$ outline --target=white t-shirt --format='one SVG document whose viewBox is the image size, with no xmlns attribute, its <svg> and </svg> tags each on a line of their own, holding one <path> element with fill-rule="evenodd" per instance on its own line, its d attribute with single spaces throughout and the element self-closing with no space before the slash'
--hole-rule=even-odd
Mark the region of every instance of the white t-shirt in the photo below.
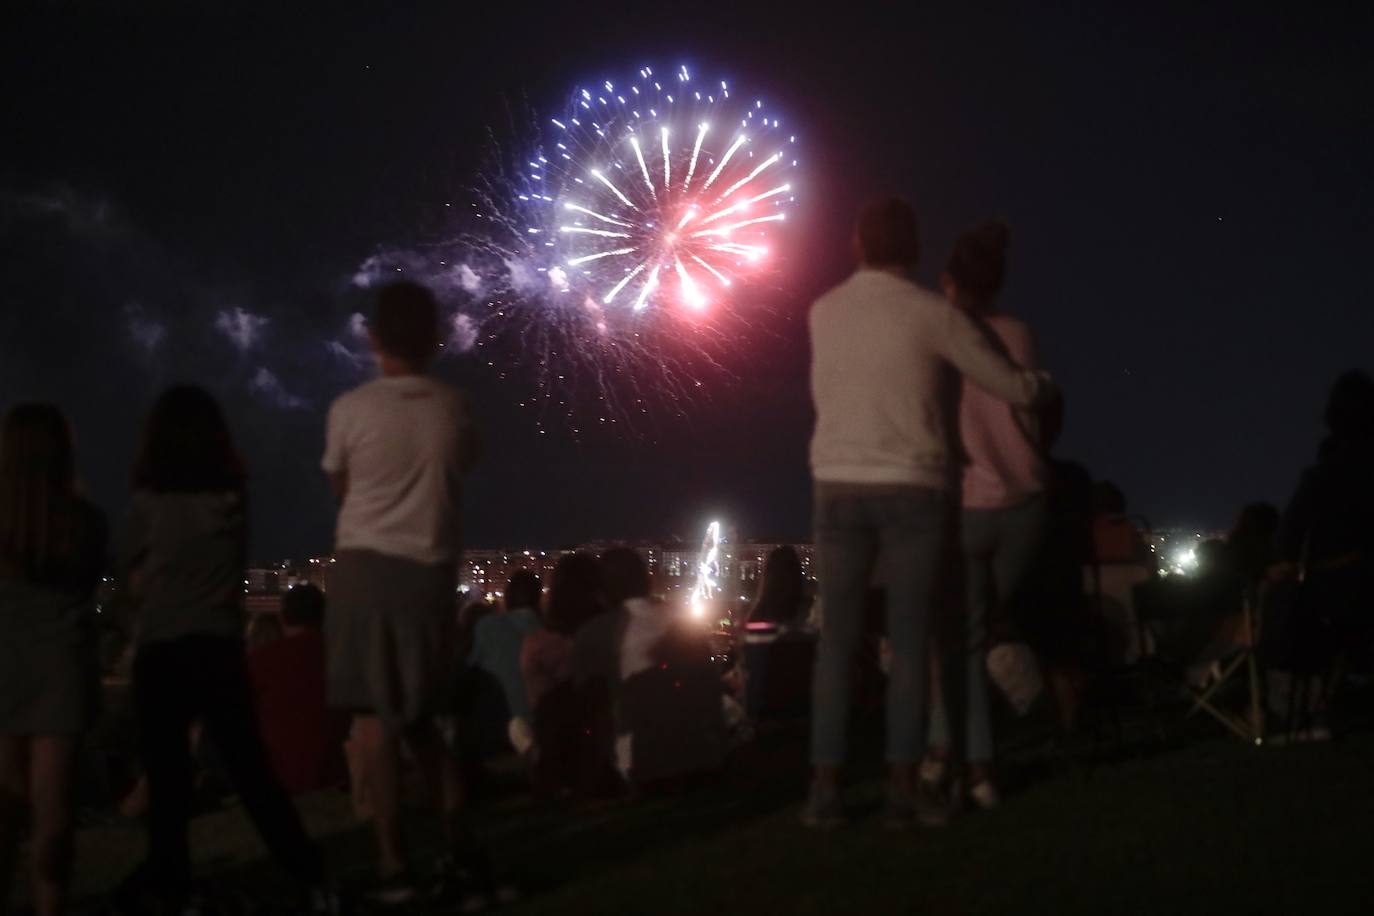
<svg viewBox="0 0 1374 916">
<path fill-rule="evenodd" d="M 671 619 L 666 608 L 656 604 L 647 598 L 630 598 L 622 604 L 628 616 L 620 647 L 620 677 L 622 681 L 651 668 L 655 661 L 654 650 L 671 628 Z"/>
<path fill-rule="evenodd" d="M 646 598 L 630 598 L 623 603 L 627 618 L 620 646 L 620 677 L 622 682 L 641 672 L 651 669 L 655 662 L 654 649 L 670 630 L 671 622 L 667 609 Z M 617 735 L 615 746 L 618 768 L 623 776 L 629 777 L 633 761 L 633 734 Z"/>
<path fill-rule="evenodd" d="M 362 549 L 427 564 L 454 562 L 460 549 L 461 476 L 475 457 L 476 437 L 463 393 L 424 375 L 381 377 L 339 397 L 329 409 L 323 467 L 330 474 L 345 472 L 348 482 L 336 529 L 336 550 Z"/>
<path fill-rule="evenodd" d="M 862 269 L 820 298 L 812 308 L 809 321 L 812 350 L 811 387 L 817 416 L 811 447 L 812 478 L 823 482 L 914 485 L 941 488 L 948 478 L 947 410 L 941 399 L 941 376 L 948 363 L 996 398 L 1018 406 L 1031 406 L 1050 384 L 1047 377 L 1016 366 L 996 350 L 970 318 L 942 298 L 898 276 L 878 270 Z"/>
</svg>

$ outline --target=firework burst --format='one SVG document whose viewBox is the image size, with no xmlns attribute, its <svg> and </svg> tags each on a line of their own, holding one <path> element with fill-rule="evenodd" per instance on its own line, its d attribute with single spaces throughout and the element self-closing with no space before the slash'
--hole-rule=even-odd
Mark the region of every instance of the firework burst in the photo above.
<svg viewBox="0 0 1374 916">
<path fill-rule="evenodd" d="M 489 366 L 507 378 L 517 365 L 533 366 L 536 391 L 519 404 L 535 410 L 539 426 L 556 417 L 579 433 L 586 424 L 622 424 L 665 404 L 678 415 L 702 389 L 705 376 L 728 371 L 729 355 L 757 316 L 755 307 L 744 308 L 740 293 L 778 265 L 777 244 L 795 199 L 796 136 L 759 98 L 741 96 L 727 81 L 698 82 L 686 67 L 664 77 L 645 67 L 628 83 L 605 82 L 576 89 L 556 116 L 531 115 L 493 143 L 476 185 L 469 229 L 417 257 L 427 266 L 418 276 L 457 302 L 476 349 Z M 403 264 L 394 251 L 369 261 L 380 278 L 392 264 L 415 275 L 415 252 Z"/>
<path fill-rule="evenodd" d="M 732 284 L 757 272 L 770 253 L 770 232 L 785 220 L 795 198 L 791 173 L 795 165 L 795 135 L 785 135 L 780 120 L 764 109 L 763 101 L 733 98 L 727 81 L 705 87 L 695 85 L 685 66 L 664 84 L 649 67 L 638 72 L 639 80 L 620 87 L 610 81 L 576 93 L 566 116 L 550 120 L 554 131 L 547 145 L 527 164 L 528 198 L 548 210 L 531 234 L 556 233 L 546 241 L 569 289 L 576 285 L 602 307 L 639 312 L 654 306 L 701 310 L 730 297 Z"/>
</svg>

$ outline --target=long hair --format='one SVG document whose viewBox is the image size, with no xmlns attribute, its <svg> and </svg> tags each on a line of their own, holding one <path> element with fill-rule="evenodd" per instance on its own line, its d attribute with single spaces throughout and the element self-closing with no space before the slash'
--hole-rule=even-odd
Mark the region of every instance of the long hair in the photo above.
<svg viewBox="0 0 1374 916">
<path fill-rule="evenodd" d="M 785 544 L 773 549 L 765 559 L 759 592 L 748 619 L 761 622 L 790 622 L 800 616 L 805 595 L 805 586 L 801 561 L 795 549 Z"/>
<path fill-rule="evenodd" d="M 245 484 L 245 472 L 222 411 L 212 395 L 198 386 L 181 385 L 169 388 L 157 400 L 147 420 L 140 449 L 131 476 L 132 488 L 157 492 L 241 491 Z"/>
<path fill-rule="evenodd" d="M 962 297 L 967 297 L 970 304 L 981 310 L 989 309 L 1002 288 L 1005 278 L 1007 254 L 1010 238 L 1009 228 L 1002 221 L 990 221 L 964 233 L 957 239 L 946 267 L 946 272 L 953 281 Z"/>
<path fill-rule="evenodd" d="M 69 425 L 60 410 L 51 404 L 31 403 L 15 406 L 6 416 L 0 439 L 0 578 L 32 581 L 46 579 L 64 566 L 73 549 L 75 469 Z"/>
<path fill-rule="evenodd" d="M 545 624 L 549 629 L 569 637 L 589 620 L 606 610 L 604 588 L 600 566 L 595 557 L 585 553 L 574 553 L 561 557 L 553 572 Z"/>
<path fill-rule="evenodd" d="M 1329 395 L 1324 417 L 1327 428 L 1333 436 L 1353 440 L 1369 440 L 1374 437 L 1374 378 L 1361 370 L 1347 370 L 1336 380 Z"/>
</svg>

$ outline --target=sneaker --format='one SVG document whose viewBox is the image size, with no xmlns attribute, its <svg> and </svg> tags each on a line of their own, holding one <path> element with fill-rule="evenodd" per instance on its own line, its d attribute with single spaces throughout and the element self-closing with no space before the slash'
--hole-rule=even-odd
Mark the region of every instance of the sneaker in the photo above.
<svg viewBox="0 0 1374 916">
<path fill-rule="evenodd" d="M 827 830 L 843 826 L 847 821 L 843 805 L 837 793 L 832 791 L 820 792 L 813 785 L 800 821 L 809 828 Z"/>
<path fill-rule="evenodd" d="M 416 883 L 412 874 L 408 870 L 399 872 L 386 878 L 378 878 L 363 895 L 369 902 L 383 908 L 404 906 L 414 901 L 419 895 Z"/>
<path fill-rule="evenodd" d="M 984 780 L 972 786 L 969 791 L 969 796 L 977 807 L 982 810 L 992 810 L 1000 805 L 1000 796 L 994 784 L 990 781 Z"/>
<path fill-rule="evenodd" d="M 913 808 L 915 820 L 924 827 L 942 827 L 947 825 L 953 816 L 955 806 L 953 800 L 957 796 L 945 783 L 918 779 Z"/>
</svg>

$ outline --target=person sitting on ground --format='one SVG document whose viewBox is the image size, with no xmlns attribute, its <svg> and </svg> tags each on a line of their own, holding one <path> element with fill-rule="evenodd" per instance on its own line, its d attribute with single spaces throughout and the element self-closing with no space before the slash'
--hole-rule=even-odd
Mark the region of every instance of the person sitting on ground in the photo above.
<svg viewBox="0 0 1374 916">
<path fill-rule="evenodd" d="M 523 569 L 516 572 L 507 583 L 503 600 L 504 612 L 485 617 L 474 628 L 472 647 L 468 657 L 469 665 L 495 678 L 500 684 L 509 717 L 508 736 L 512 746 L 521 754 L 527 753 L 533 745 L 533 736 L 530 705 L 520 665 L 521 651 L 524 639 L 541 627 L 540 609 L 542 596 L 542 582 L 538 573 Z"/>
<path fill-rule="evenodd" d="M 605 646 L 612 648 L 603 670 L 610 674 L 616 729 L 616 766 L 625 781 L 641 788 L 720 766 L 723 743 L 723 690 L 718 672 L 712 664 L 708 632 L 674 615 L 669 605 L 653 600 L 651 578 L 642 556 L 630 547 L 608 549 L 600 559 L 608 599 L 615 610 L 584 628 L 579 638 L 580 671 L 595 675 L 595 662 L 587 665 L 585 658 L 605 657 Z M 590 637 L 594 645 L 587 646 L 584 636 Z"/>
<path fill-rule="evenodd" d="M 348 735 L 348 716 L 326 707 L 326 654 L 322 628 L 326 611 L 324 592 L 311 583 L 294 585 L 283 597 L 280 617 L 285 629 L 283 638 L 249 649 L 248 666 L 253 683 L 263 738 L 273 768 L 285 788 L 294 795 L 343 784 L 345 777 L 343 745 Z"/>
<path fill-rule="evenodd" d="M 923 751 L 927 680 L 927 634 L 944 540 L 951 463 L 948 433 L 952 418 L 944 399 L 944 379 L 951 366 L 999 398 L 1024 408 L 1037 405 L 1054 391 L 1047 375 L 1016 366 L 994 347 L 969 316 L 908 279 L 920 253 L 915 214 L 906 202 L 887 198 L 866 206 L 857 221 L 856 244 L 861 266 L 849 279 L 820 297 L 810 311 L 811 388 L 816 414 L 810 457 L 815 489 L 814 529 L 820 594 L 824 609 L 813 688 L 811 759 L 815 770 L 803 820 L 809 826 L 833 828 L 846 820 L 838 780 L 847 753 L 853 658 L 860 638 L 865 595 L 875 575 L 886 592 L 887 635 L 894 649 L 887 689 L 888 816 L 894 827 L 915 821 L 915 773 Z"/>
<path fill-rule="evenodd" d="M 0 435 L 0 912 L 6 912 L 24 819 L 28 821 L 32 899 L 36 914 L 52 916 L 64 910 L 73 862 L 74 782 L 80 737 L 98 717 L 99 676 L 92 634 L 94 626 L 93 596 L 104 566 L 106 531 L 104 516 L 79 494 L 69 423 L 57 407 L 46 404 L 21 404 L 8 411 Z"/>
<path fill-rule="evenodd" d="M 480 622 L 497 611 L 497 606 L 484 598 L 480 597 L 467 603 L 458 610 L 456 618 L 456 631 L 457 657 L 466 659 L 471 652 L 474 641 L 476 629 Z"/>
<path fill-rule="evenodd" d="M 247 549 L 246 476 L 221 407 L 206 390 L 192 386 L 173 386 L 160 396 L 150 413 L 133 473 L 130 511 L 122 544 L 120 570 L 139 608 L 138 649 L 134 664 L 133 703 L 137 712 L 141 754 L 149 792 L 147 853 L 143 864 L 121 885 L 115 899 L 127 912 L 177 911 L 190 903 L 192 867 L 187 828 L 193 801 L 193 762 L 188 733 L 199 718 L 247 812 L 273 856 L 310 894 L 309 909 L 324 912 L 337 903 L 325 889 L 323 859 L 268 763 L 245 659 L 242 578 Z"/>
<path fill-rule="evenodd" d="M 520 665 L 533 718 L 535 737 L 535 794 L 546 797 L 569 791 L 594 792 L 602 758 L 609 759 L 610 724 L 609 687 L 602 679 L 589 689 L 576 682 L 575 651 L 580 630 L 606 614 L 607 605 L 600 567 L 595 558 L 582 552 L 562 556 L 553 572 L 547 611 L 542 625 L 522 641 Z"/>
<path fill-rule="evenodd" d="M 323 465 L 340 504 L 326 628 L 329 703 L 354 715 L 352 749 L 363 764 L 378 852 L 376 883 L 366 896 L 378 906 L 408 905 L 421 894 L 403 833 L 400 800 L 403 744 L 419 766 L 447 844 L 430 896 L 439 899 L 467 897 L 470 903 L 484 902 L 491 890 L 485 848 L 476 841 L 466 812 L 459 757 L 452 741 L 453 665 L 458 650 L 455 618 L 463 479 L 476 463 L 479 437 L 464 393 L 428 375 L 442 340 L 440 307 L 430 289 L 407 281 L 381 287 L 367 332 L 380 377 L 340 396 L 329 409 Z"/>
<path fill-rule="evenodd" d="M 944 677 L 931 705 L 929 754 L 922 768 L 922 791 L 935 798 L 947 797 L 947 761 L 968 765 L 967 793 L 979 808 L 992 808 L 999 802 L 992 771 L 993 743 L 986 662 L 991 628 L 1018 590 L 1043 540 L 1047 521 L 1048 450 L 1058 427 L 1058 409 L 1037 415 L 1018 410 L 964 378 L 960 397 L 959 434 L 966 460 L 962 475 L 959 531 L 963 573 L 962 604 L 952 636 L 953 650 L 942 653 Z M 997 300 L 1004 282 L 1009 234 L 1006 224 L 994 220 L 963 234 L 956 242 L 941 280 L 948 301 L 979 320 L 1013 362 L 1027 369 L 1039 369 L 1035 341 L 1027 324 L 997 311 Z M 948 699 L 962 699 L 964 722 L 956 744 L 948 716 L 959 711 Z M 938 805 L 927 806 L 935 817 Z"/>
<path fill-rule="evenodd" d="M 583 677 L 606 676 L 611 685 L 617 713 L 616 764 L 623 778 L 629 779 L 632 763 L 633 738 L 620 712 L 620 686 L 631 678 L 657 664 L 657 646 L 670 629 L 671 621 L 666 609 L 651 599 L 651 584 L 647 566 L 637 552 L 630 548 L 620 547 L 605 551 L 599 559 L 608 602 L 613 610 L 590 626 L 584 628 L 578 639 L 578 674 Z"/>
</svg>

